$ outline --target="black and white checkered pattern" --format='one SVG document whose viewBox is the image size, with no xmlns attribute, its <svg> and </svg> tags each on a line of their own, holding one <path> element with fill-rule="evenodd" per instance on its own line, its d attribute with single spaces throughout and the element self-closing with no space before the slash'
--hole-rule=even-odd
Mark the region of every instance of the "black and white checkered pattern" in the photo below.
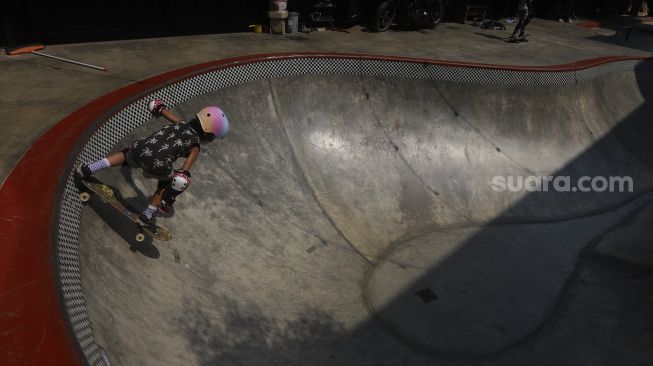
<svg viewBox="0 0 653 366">
<path fill-rule="evenodd" d="M 227 87 L 261 79 L 317 74 L 339 74 L 369 76 L 384 76 L 404 78 L 442 80 L 466 83 L 529 86 L 543 85 L 560 86 L 571 86 L 606 74 L 644 68 L 652 69 L 653 61 L 620 61 L 585 70 L 558 72 L 511 71 L 487 68 L 441 65 L 436 64 L 393 60 L 373 59 L 369 57 L 347 58 L 302 55 L 297 57 L 268 58 L 246 63 L 238 63 L 207 70 L 189 78 L 163 87 L 146 96 L 121 107 L 98 128 L 83 148 L 75 163 L 99 160 L 107 155 L 129 133 L 151 118 L 147 108 L 148 101 L 155 98 L 164 99 L 170 108 L 200 95 Z M 87 312 L 82 290 L 78 249 L 79 228 L 82 208 L 72 177 L 72 166 L 67 168 L 69 176 L 65 187 L 60 211 L 57 244 L 58 270 L 67 314 L 84 356 L 90 365 L 109 365 L 109 360 L 103 349 L 95 342 L 93 331 Z"/>
<path fill-rule="evenodd" d="M 603 75 L 632 70 L 653 69 L 653 62 L 631 61 L 622 61 L 620 62 L 609 63 L 600 66 L 581 70 L 576 72 L 578 82 L 583 82 L 598 78 Z"/>
</svg>

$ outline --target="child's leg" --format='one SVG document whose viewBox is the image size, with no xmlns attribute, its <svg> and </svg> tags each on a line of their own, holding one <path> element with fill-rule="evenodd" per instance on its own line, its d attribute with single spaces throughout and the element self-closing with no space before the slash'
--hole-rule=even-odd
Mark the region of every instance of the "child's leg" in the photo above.
<svg viewBox="0 0 653 366">
<path fill-rule="evenodd" d="M 159 185 L 156 190 L 151 199 L 150 204 L 150 205 L 156 207 L 158 210 L 159 205 L 161 204 L 162 198 L 166 190 L 166 188 Z"/>
<path fill-rule="evenodd" d="M 147 224 L 151 224 L 152 220 L 156 215 L 158 211 L 164 194 L 166 189 L 166 185 L 162 184 L 162 181 L 159 181 L 157 188 L 152 197 L 149 205 L 143 212 L 141 217 L 141 221 L 143 221 Z M 148 221 L 142 219 L 144 218 Z"/>
<path fill-rule="evenodd" d="M 512 34 L 512 38 L 516 38 L 518 34 L 522 33 L 524 31 L 525 27 L 525 23 L 527 18 L 527 14 L 523 14 L 526 12 L 520 11 L 519 11 L 518 15 L 519 17 L 518 22 Z"/>
<path fill-rule="evenodd" d="M 128 149 L 125 149 L 119 152 L 118 152 L 111 155 L 106 158 L 110 164 L 111 167 L 113 167 L 124 164 L 125 162 L 126 154 L 126 150 Z"/>
<path fill-rule="evenodd" d="M 114 167 L 119 165 L 124 164 L 125 160 L 126 151 L 127 149 L 121 151 L 108 156 L 105 158 L 92 163 L 87 164 L 80 166 L 80 174 L 85 177 L 89 177 L 101 170 L 111 167 Z"/>
</svg>

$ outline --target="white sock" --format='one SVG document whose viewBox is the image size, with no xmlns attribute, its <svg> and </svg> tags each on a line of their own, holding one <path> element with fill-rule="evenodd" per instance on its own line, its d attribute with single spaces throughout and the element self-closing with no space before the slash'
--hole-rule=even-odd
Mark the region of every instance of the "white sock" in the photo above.
<svg viewBox="0 0 653 366">
<path fill-rule="evenodd" d="M 110 167 L 109 159 L 105 158 L 103 159 L 98 161 L 87 165 L 93 175 L 99 171 Z"/>
<path fill-rule="evenodd" d="M 151 220 L 158 210 L 158 208 L 154 206 L 150 205 L 148 205 L 148 207 L 143 213 L 144 216 Z"/>
</svg>

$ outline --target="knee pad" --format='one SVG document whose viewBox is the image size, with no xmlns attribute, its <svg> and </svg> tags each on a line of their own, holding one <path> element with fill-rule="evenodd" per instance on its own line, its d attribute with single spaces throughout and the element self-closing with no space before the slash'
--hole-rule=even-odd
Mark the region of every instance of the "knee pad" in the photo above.
<svg viewBox="0 0 653 366">
<path fill-rule="evenodd" d="M 171 191 L 175 193 L 175 194 L 179 194 L 183 192 L 183 191 L 187 189 L 191 182 L 190 178 L 187 176 L 181 173 L 175 173 L 172 178 L 170 182 L 170 185 Z"/>
<path fill-rule="evenodd" d="M 173 200 L 180 194 L 187 189 L 191 181 L 189 177 L 181 173 L 175 173 L 171 180 L 159 180 L 157 187 L 160 189 L 165 189 L 163 200 L 166 201 Z"/>
</svg>

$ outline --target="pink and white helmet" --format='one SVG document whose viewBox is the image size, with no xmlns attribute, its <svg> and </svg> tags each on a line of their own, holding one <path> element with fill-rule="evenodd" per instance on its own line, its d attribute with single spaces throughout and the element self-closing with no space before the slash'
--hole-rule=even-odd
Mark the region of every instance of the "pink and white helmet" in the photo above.
<svg viewBox="0 0 653 366">
<path fill-rule="evenodd" d="M 229 130 L 229 123 L 227 118 L 223 111 L 219 108 L 215 106 L 209 106 L 200 110 L 196 115 L 199 120 L 203 130 L 207 133 L 212 133 L 218 138 L 222 139 L 228 134 Z"/>
</svg>

